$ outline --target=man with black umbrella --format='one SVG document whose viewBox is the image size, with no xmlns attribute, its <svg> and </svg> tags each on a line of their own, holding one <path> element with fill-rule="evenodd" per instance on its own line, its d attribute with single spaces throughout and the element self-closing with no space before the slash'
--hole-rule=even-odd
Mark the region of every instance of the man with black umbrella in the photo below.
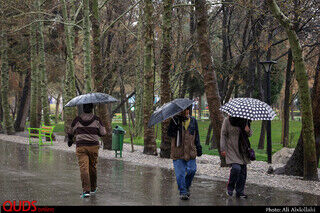
<svg viewBox="0 0 320 213">
<path fill-rule="evenodd" d="M 95 193 L 97 188 L 97 164 L 99 145 L 99 138 L 106 134 L 106 130 L 100 118 L 96 116 L 92 113 L 93 109 L 93 103 L 83 104 L 83 113 L 79 116 L 74 119 L 68 132 L 68 147 L 72 146 L 75 137 L 76 147 L 76 154 L 78 159 L 78 163 L 80 168 L 81 177 L 83 192 L 81 196 L 83 198 L 89 197 L 90 195 Z"/>
<path fill-rule="evenodd" d="M 180 199 L 184 200 L 188 200 L 190 195 L 190 187 L 197 168 L 196 161 L 196 157 L 202 155 L 202 147 L 201 147 L 199 134 L 197 121 L 194 117 L 190 116 L 190 107 L 183 111 L 178 115 L 174 116 L 171 120 L 168 129 L 168 136 L 172 137 L 171 144 L 171 153 L 170 158 L 173 159 L 173 163 L 177 182 L 180 193 Z"/>
</svg>

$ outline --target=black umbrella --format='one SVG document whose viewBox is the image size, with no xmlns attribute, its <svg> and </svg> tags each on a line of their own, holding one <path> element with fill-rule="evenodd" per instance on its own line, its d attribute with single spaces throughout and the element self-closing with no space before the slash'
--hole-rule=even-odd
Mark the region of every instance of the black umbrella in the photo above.
<svg viewBox="0 0 320 213">
<path fill-rule="evenodd" d="M 220 110 L 226 113 L 230 116 L 234 117 L 238 117 L 253 120 L 273 120 L 276 115 L 276 114 L 273 110 L 268 104 L 257 99 L 249 98 L 235 98 L 230 101 L 226 104 L 224 106 L 220 107 Z"/>
<path fill-rule="evenodd" d="M 77 96 L 69 101 L 65 106 L 66 107 L 71 107 L 86 104 L 93 103 L 91 104 L 104 103 L 110 103 L 119 101 L 110 95 L 103 93 L 87 93 L 89 94 L 85 94 L 78 96 Z"/>
<path fill-rule="evenodd" d="M 157 109 L 155 111 L 151 116 L 150 121 L 149 119 L 148 127 L 150 127 L 167 119 L 183 111 L 193 103 L 193 101 L 189 99 L 176 99 L 172 101 L 164 104 L 164 105 Z"/>
</svg>

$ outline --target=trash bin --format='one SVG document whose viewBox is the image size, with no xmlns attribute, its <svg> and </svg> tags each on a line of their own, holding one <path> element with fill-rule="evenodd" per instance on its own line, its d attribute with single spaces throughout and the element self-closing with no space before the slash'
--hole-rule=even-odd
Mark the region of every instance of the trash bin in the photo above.
<svg viewBox="0 0 320 213">
<path fill-rule="evenodd" d="M 124 135 L 126 132 L 121 126 L 117 126 L 113 129 L 112 134 L 112 150 L 116 151 L 115 152 L 115 156 L 116 158 L 119 154 L 121 158 L 122 157 L 123 143 Z"/>
</svg>

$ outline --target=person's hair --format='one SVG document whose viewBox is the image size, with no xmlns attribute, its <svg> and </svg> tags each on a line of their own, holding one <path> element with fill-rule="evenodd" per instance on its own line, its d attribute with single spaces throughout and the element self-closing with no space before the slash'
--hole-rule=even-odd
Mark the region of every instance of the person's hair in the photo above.
<svg viewBox="0 0 320 213">
<path fill-rule="evenodd" d="M 190 114 L 191 110 L 191 106 L 188 107 L 182 111 L 181 110 L 180 115 L 184 115 L 184 114 L 188 109 Z"/>
<path fill-rule="evenodd" d="M 93 108 L 93 104 L 91 103 L 87 104 L 85 104 L 83 105 L 83 109 L 84 113 L 92 113 Z"/>
<path fill-rule="evenodd" d="M 243 118 L 235 117 L 231 117 L 230 115 L 229 120 L 232 126 L 237 126 L 244 129 L 244 128 L 246 125 L 247 123 L 250 128 L 250 126 L 251 120 L 248 120 Z"/>
</svg>

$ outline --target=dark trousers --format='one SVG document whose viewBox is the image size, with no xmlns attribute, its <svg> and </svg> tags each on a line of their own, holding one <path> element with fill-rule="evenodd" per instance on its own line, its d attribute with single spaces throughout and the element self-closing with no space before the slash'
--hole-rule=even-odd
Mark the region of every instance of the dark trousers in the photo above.
<svg viewBox="0 0 320 213">
<path fill-rule="evenodd" d="M 247 176 L 247 166 L 246 164 L 242 165 L 234 163 L 232 166 L 228 183 L 227 188 L 228 191 L 233 191 L 235 188 L 237 195 L 239 195 L 244 194 L 244 190 Z"/>
</svg>

